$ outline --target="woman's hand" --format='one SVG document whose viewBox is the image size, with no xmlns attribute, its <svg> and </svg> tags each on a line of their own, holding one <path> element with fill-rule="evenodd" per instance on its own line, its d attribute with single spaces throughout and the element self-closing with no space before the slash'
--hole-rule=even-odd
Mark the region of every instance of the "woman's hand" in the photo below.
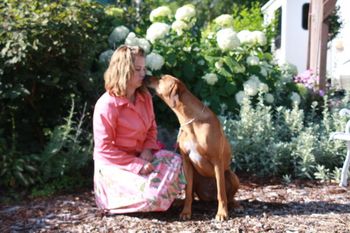
<svg viewBox="0 0 350 233">
<path fill-rule="evenodd" d="M 143 175 L 147 175 L 151 173 L 154 169 L 153 165 L 152 164 L 148 162 L 149 163 L 145 163 L 145 164 L 141 169 L 139 173 L 139 174 Z"/>
<path fill-rule="evenodd" d="M 142 151 L 140 155 L 140 159 L 141 158 L 149 162 L 150 162 L 152 161 L 154 157 L 150 149 L 146 149 Z"/>
<path fill-rule="evenodd" d="M 154 156 L 153 155 L 150 149 L 146 149 L 142 151 L 140 155 L 140 158 L 148 162 L 142 167 L 139 173 L 142 175 L 147 175 L 151 173 L 154 169 L 153 165 L 150 163 L 153 159 Z"/>
</svg>

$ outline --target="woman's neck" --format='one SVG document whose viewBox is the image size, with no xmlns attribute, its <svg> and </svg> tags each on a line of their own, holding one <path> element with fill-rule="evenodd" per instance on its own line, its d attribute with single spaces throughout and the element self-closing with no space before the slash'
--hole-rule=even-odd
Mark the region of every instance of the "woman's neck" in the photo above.
<svg viewBox="0 0 350 233">
<path fill-rule="evenodd" d="M 126 96 L 128 100 L 132 103 L 135 103 L 136 95 L 136 90 L 127 90 Z"/>
</svg>

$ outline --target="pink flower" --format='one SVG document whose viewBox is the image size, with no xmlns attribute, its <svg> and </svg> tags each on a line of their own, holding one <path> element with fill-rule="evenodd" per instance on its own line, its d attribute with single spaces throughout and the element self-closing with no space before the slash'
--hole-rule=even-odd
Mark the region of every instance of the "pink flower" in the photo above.
<svg viewBox="0 0 350 233">
<path fill-rule="evenodd" d="M 325 92 L 321 90 L 317 92 L 316 93 L 318 83 L 319 83 L 319 76 L 316 76 L 313 70 L 311 69 L 309 69 L 299 74 L 295 77 L 293 79 L 295 83 L 299 83 L 302 84 L 308 89 L 313 92 L 314 92 L 321 96 L 324 96 Z"/>
</svg>

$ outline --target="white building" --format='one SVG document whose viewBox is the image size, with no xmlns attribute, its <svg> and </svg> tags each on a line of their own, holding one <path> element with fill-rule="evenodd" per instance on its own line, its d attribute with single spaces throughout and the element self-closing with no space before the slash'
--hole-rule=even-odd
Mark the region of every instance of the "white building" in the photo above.
<svg viewBox="0 0 350 233">
<path fill-rule="evenodd" d="M 329 44 L 329 48 L 327 56 L 327 73 L 332 79 L 332 84 L 337 88 L 345 89 L 350 90 L 350 15 L 348 11 L 350 8 L 350 0 L 337 0 L 336 6 L 339 6 L 339 15 L 342 21 L 342 27 L 339 33 L 336 38 L 332 40 Z"/>
<path fill-rule="evenodd" d="M 306 71 L 308 44 L 308 30 L 307 25 L 309 4 L 309 0 L 271 0 L 262 7 L 262 11 L 264 14 L 264 19 L 265 23 L 270 23 L 275 17 L 280 28 L 275 42 L 272 47 L 274 51 L 273 51 L 277 59 L 280 64 L 287 63 L 291 63 L 297 66 L 299 72 Z"/>
<path fill-rule="evenodd" d="M 308 20 L 309 0 L 271 0 L 262 7 L 265 23 L 269 23 L 275 18 L 280 24 L 279 31 L 272 48 L 276 58 L 280 64 L 286 63 L 291 63 L 297 66 L 299 72 L 304 72 L 307 68 L 308 38 Z M 327 77 L 332 78 L 332 83 L 335 87 L 350 90 L 350 14 L 345 11 L 350 9 L 350 0 L 337 0 L 336 6 L 339 6 L 339 15 L 342 21 L 343 25 L 338 36 L 328 44 L 327 61 Z"/>
</svg>

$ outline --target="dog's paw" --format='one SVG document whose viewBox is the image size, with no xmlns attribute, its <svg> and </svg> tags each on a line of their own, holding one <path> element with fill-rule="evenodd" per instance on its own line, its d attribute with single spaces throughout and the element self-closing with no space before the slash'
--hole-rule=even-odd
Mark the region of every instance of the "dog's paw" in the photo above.
<svg viewBox="0 0 350 233">
<path fill-rule="evenodd" d="M 227 213 L 223 212 L 218 212 L 216 215 L 215 219 L 218 221 L 224 221 L 228 219 L 228 213 L 226 212 Z"/>
<path fill-rule="evenodd" d="M 191 212 L 187 212 L 183 211 L 181 212 L 179 218 L 180 216 L 180 220 L 190 220 L 191 218 Z"/>
</svg>

